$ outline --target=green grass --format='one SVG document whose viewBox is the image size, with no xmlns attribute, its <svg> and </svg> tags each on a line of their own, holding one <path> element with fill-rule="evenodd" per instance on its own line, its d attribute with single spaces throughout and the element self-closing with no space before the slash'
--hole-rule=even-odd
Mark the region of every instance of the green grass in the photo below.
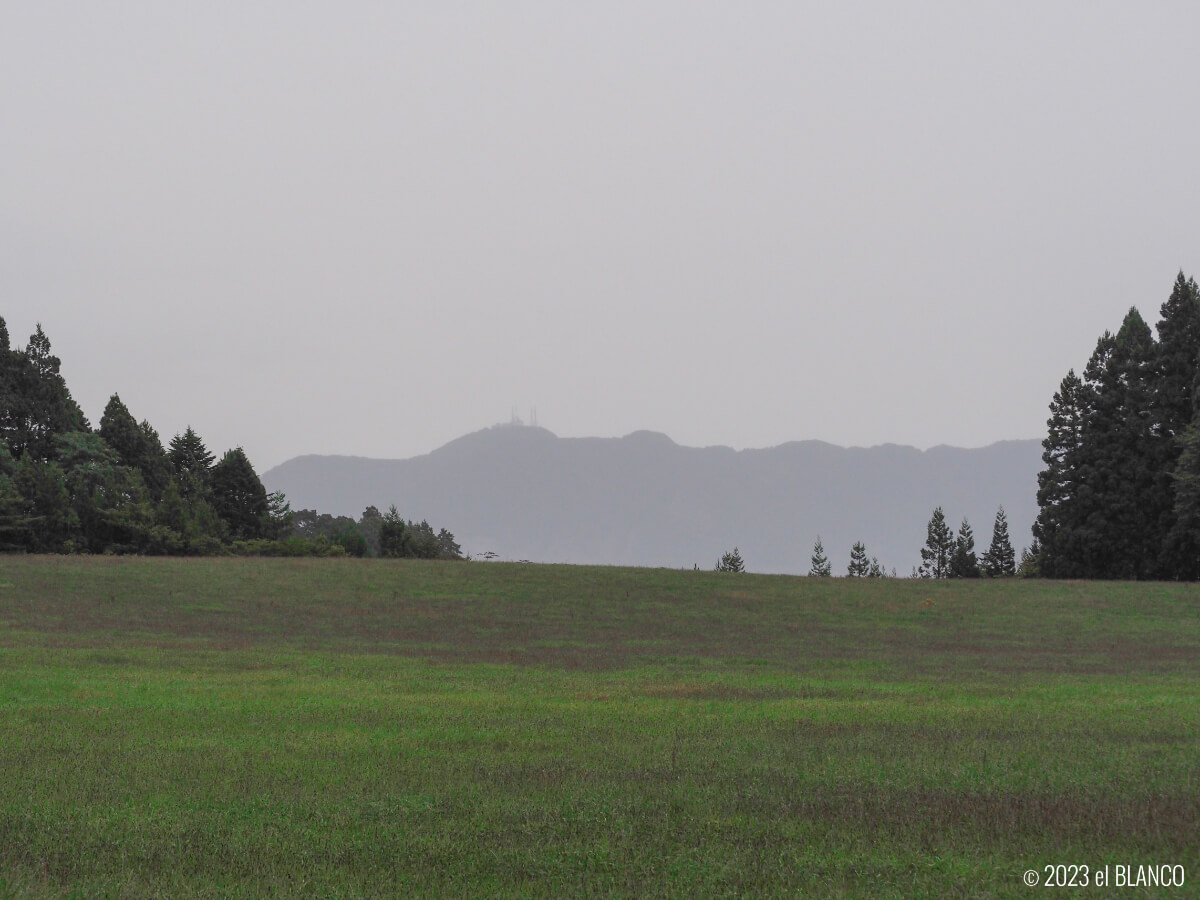
<svg viewBox="0 0 1200 900">
<path fill-rule="evenodd" d="M 1200 590 L 1196 586 L 1027 582 L 975 583 L 822 580 L 640 569 L 338 560 L 185 560 L 0 557 L 0 896 L 702 896 L 1025 897 L 1063 889 L 1025 887 L 1021 873 L 1050 864 L 1181 864 L 1189 880 L 1182 890 L 1078 889 L 1085 896 L 1200 897 Z"/>
</svg>

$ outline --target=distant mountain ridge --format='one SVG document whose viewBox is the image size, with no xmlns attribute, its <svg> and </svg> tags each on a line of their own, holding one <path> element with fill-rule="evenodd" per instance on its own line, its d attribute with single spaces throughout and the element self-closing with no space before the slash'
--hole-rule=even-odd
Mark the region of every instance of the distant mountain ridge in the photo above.
<svg viewBox="0 0 1200 900">
<path fill-rule="evenodd" d="M 892 444 L 848 449 L 812 439 L 766 449 L 696 448 L 680 446 L 663 434 L 641 430 L 620 438 L 561 438 L 537 426 L 502 425 L 465 435 L 427 454 L 401 460 L 309 455 L 294 458 L 262 474 L 267 489 L 284 491 L 294 507 L 358 517 L 369 504 L 384 510 L 394 502 L 404 517 L 451 529 L 468 553 L 496 552 L 501 558 L 556 562 L 711 568 L 721 553 L 737 545 L 751 572 L 806 573 L 814 541 L 820 535 L 837 575 L 844 573 L 852 543 L 858 540 L 889 569 L 906 576 L 918 561 L 930 513 L 940 504 L 955 530 L 965 515 L 971 522 L 980 554 L 988 547 L 996 508 L 1004 505 L 1015 551 L 1027 544 L 1036 511 L 1036 477 L 1041 465 L 1039 440 L 1002 441 L 976 450 L 938 446 L 925 451 Z"/>
</svg>

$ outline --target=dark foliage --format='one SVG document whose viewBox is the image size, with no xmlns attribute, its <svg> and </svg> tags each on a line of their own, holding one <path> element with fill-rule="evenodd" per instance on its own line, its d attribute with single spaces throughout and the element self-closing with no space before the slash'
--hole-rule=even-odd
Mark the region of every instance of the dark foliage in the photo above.
<svg viewBox="0 0 1200 900">
<path fill-rule="evenodd" d="M 207 449 L 200 437 L 189 425 L 183 434 L 175 436 L 171 441 L 167 456 L 181 493 L 185 497 L 205 496 L 209 488 L 214 457 Z"/>
<path fill-rule="evenodd" d="M 69 552 L 194 555 L 228 553 L 264 555 L 378 555 L 383 518 L 374 506 L 365 511 L 362 522 L 305 511 L 294 513 L 283 493 L 267 494 L 242 448 L 227 451 L 218 463 L 191 426 L 164 448 L 158 434 L 148 421 L 138 422 L 117 394 L 111 396 L 96 431 L 92 431 L 67 388 L 48 338 L 39 325 L 25 350 L 12 350 L 6 322 L 0 317 L 0 551 Z M 461 549 L 449 531 L 434 532 L 428 523 L 400 522 L 397 555 L 461 559 Z"/>
<path fill-rule="evenodd" d="M 367 544 L 367 555 L 374 556 L 380 556 L 380 531 L 383 520 L 383 516 L 375 505 L 371 505 L 366 508 L 362 514 L 358 523 L 359 532 Z"/>
<path fill-rule="evenodd" d="M 1009 536 L 1007 520 L 1004 508 L 999 507 L 994 522 L 991 544 L 981 559 L 981 567 L 984 575 L 991 577 L 1008 577 L 1016 574 L 1015 555 Z"/>
<path fill-rule="evenodd" d="M 379 556 L 394 558 L 447 559 L 462 559 L 461 549 L 455 540 L 454 535 L 445 529 L 435 533 L 432 527 L 424 519 L 419 523 L 403 520 L 394 504 L 382 518 L 379 525 Z"/>
<path fill-rule="evenodd" d="M 920 549 L 922 563 L 918 571 L 920 577 L 939 579 L 951 577 L 951 565 L 956 547 L 953 533 L 946 522 L 942 507 L 936 507 L 927 526 L 927 538 L 925 546 Z"/>
<path fill-rule="evenodd" d="M 811 577 L 830 577 L 832 572 L 831 564 L 825 553 L 822 542 L 819 535 L 813 547 L 812 555 L 810 559 L 810 569 L 808 575 Z"/>
<path fill-rule="evenodd" d="M 99 435 L 118 455 L 121 464 L 139 472 L 152 500 L 160 501 L 171 477 L 171 466 L 157 433 L 147 421 L 138 424 L 117 394 L 113 394 L 100 421 Z"/>
<path fill-rule="evenodd" d="M 10 349 L 6 326 L 0 318 L 0 437 L 14 458 L 28 456 L 43 460 L 53 459 L 55 452 L 55 436 L 62 433 L 88 429 L 88 423 L 70 393 L 60 372 L 60 360 L 52 354 L 50 342 L 39 324 L 24 351 Z"/>
<path fill-rule="evenodd" d="M 718 561 L 715 567 L 715 571 L 721 572 L 738 573 L 745 573 L 745 567 L 744 562 L 737 547 L 732 550 L 724 553 Z"/>
<path fill-rule="evenodd" d="M 1196 579 L 1200 574 L 1200 493 L 1196 489 L 1200 460 L 1195 444 L 1195 386 L 1200 358 L 1200 294 L 1194 281 L 1179 273 L 1169 299 L 1162 305 L 1157 340 L 1136 309 L 1129 310 L 1117 334 L 1102 334 L 1081 379 L 1070 371 L 1051 401 L 1038 493 L 1039 515 L 1034 528 L 1036 551 L 1020 568 L 1056 578 Z"/>
<path fill-rule="evenodd" d="M 953 553 L 950 566 L 950 577 L 957 578 L 978 578 L 981 574 L 978 560 L 975 550 L 973 531 L 968 521 L 964 518 L 960 526 Z"/>
<path fill-rule="evenodd" d="M 868 560 L 866 552 L 865 545 L 861 542 L 857 542 L 851 547 L 850 560 L 847 571 L 848 577 L 867 577 L 871 575 L 871 564 Z"/>
</svg>

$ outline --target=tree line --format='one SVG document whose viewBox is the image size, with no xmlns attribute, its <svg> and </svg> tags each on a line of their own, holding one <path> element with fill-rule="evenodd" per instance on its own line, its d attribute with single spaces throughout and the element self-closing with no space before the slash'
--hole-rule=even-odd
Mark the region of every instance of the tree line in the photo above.
<svg viewBox="0 0 1200 900">
<path fill-rule="evenodd" d="M 975 557 L 973 535 L 965 519 L 955 537 L 939 507 L 929 522 L 921 566 L 913 571 L 914 577 L 944 578 L 1018 574 L 1027 577 L 1194 581 L 1200 579 L 1200 286 L 1180 270 L 1153 331 L 1135 307 L 1130 308 L 1116 334 L 1105 330 L 1080 375 L 1070 368 L 1051 400 L 1037 489 L 1038 512 L 1030 545 L 1016 565 L 1001 508 L 998 514 L 991 547 L 982 557 Z M 818 539 L 809 574 L 829 575 L 830 568 Z M 856 543 L 849 574 L 862 574 L 865 551 Z"/>
<path fill-rule="evenodd" d="M 1008 577 L 1017 574 L 1015 555 L 1009 536 L 1005 510 L 1000 506 L 995 517 L 990 547 L 981 556 L 976 553 L 973 529 L 965 517 L 956 536 L 948 524 L 941 506 L 935 508 L 927 526 L 927 539 L 920 551 L 922 563 L 913 569 L 910 578 L 952 578 Z M 896 577 L 895 568 L 889 574 L 875 557 L 868 558 L 865 544 L 857 540 L 851 548 L 846 576 L 872 578 Z M 808 575 L 812 577 L 831 577 L 832 567 L 819 536 L 813 548 Z"/>
<path fill-rule="evenodd" d="M 1153 331 L 1135 307 L 1130 308 L 1116 334 L 1105 330 L 1080 375 L 1071 368 L 1052 397 L 1037 487 L 1038 512 L 1030 545 L 1016 564 L 1001 508 L 988 552 L 977 558 L 970 526 L 964 519 L 956 537 L 939 506 L 929 522 L 921 565 L 913 570 L 913 577 L 945 578 L 1013 575 L 1054 578 L 1197 581 L 1200 577 L 1200 286 L 1180 270 Z M 851 550 L 850 576 L 882 576 L 882 567 L 857 542 Z M 827 577 L 833 571 L 818 537 L 808 574 Z"/>
<path fill-rule="evenodd" d="M 936 507 L 927 526 L 927 539 L 920 551 L 922 564 L 912 569 L 911 578 L 965 578 L 1029 576 L 1037 573 L 1029 550 L 1023 551 L 1021 567 L 1017 565 L 1015 553 L 1010 539 L 1006 514 L 1002 506 L 996 512 L 990 546 L 982 555 L 976 553 L 973 529 L 964 517 L 956 535 L 948 525 L 941 506 Z M 846 577 L 879 578 L 897 576 L 894 567 L 889 573 L 876 557 L 868 557 L 865 543 L 857 540 L 851 547 Z M 832 566 L 819 535 L 813 547 L 808 575 L 812 577 L 832 577 Z M 721 556 L 714 568 L 716 572 L 745 573 L 745 561 L 736 547 Z"/>
<path fill-rule="evenodd" d="M 1180 272 L 1160 312 L 1155 335 L 1135 307 L 1129 310 L 1116 334 L 1102 333 L 1080 377 L 1071 368 L 1052 398 L 1037 493 L 1039 512 L 1033 529 L 1032 564 L 1039 576 L 1055 578 L 1194 580 L 1200 577 L 1200 391 L 1200 293 L 1195 280 Z"/>
<path fill-rule="evenodd" d="M 60 371 L 61 364 L 40 324 L 24 349 L 12 349 L 6 323 L 0 317 L 0 551 L 208 555 L 226 553 L 266 555 L 341 555 L 462 559 L 461 549 L 449 531 L 403 519 L 393 505 L 385 514 L 370 506 L 359 520 L 303 510 L 294 513 L 282 492 L 268 494 L 241 446 L 228 450 L 217 460 L 191 426 L 164 446 L 156 430 L 144 419 L 139 423 L 116 393 L 111 397 L 95 430 L 73 398 Z"/>
</svg>

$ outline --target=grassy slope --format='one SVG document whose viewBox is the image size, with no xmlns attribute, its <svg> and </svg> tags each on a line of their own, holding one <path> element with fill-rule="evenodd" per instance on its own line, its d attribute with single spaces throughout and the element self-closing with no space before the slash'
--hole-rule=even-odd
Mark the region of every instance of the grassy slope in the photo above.
<svg viewBox="0 0 1200 900">
<path fill-rule="evenodd" d="M 0 572 L 0 894 L 354 896 L 399 893 L 472 895 L 1029 896 L 1020 874 L 1047 863 L 1184 864 L 1190 884 L 1161 896 L 1196 896 L 1200 872 L 1200 591 L 1194 586 L 1060 583 L 856 582 L 633 569 L 335 560 L 168 560 L 6 558 Z"/>
</svg>

